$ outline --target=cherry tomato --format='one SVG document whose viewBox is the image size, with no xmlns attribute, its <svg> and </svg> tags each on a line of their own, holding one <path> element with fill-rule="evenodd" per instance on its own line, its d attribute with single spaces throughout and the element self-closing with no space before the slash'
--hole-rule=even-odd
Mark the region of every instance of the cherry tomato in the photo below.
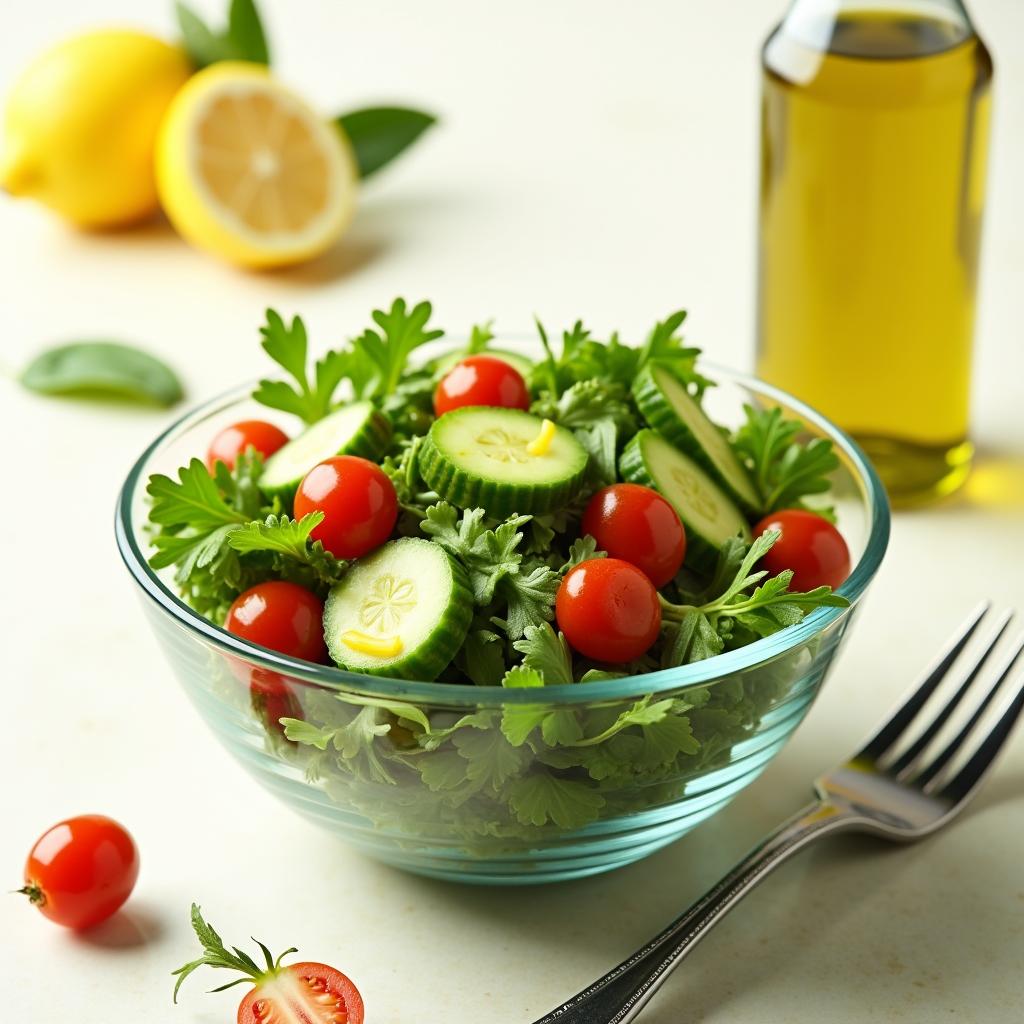
<svg viewBox="0 0 1024 1024">
<path fill-rule="evenodd" d="M 582 522 L 582 532 L 594 536 L 599 548 L 613 557 L 629 562 L 643 571 L 657 588 L 664 586 L 676 576 L 683 562 L 686 549 L 685 531 L 678 515 L 668 501 L 651 488 L 631 483 L 620 483 L 602 489 L 595 493 L 588 504 Z"/>
<path fill-rule="evenodd" d="M 315 662 L 325 661 L 326 647 L 323 635 L 323 604 L 316 595 L 298 584 L 282 581 L 269 581 L 252 587 L 236 598 L 229 610 L 224 627 L 230 632 L 249 641 L 293 657 Z"/>
<path fill-rule="evenodd" d="M 365 459 L 354 456 L 336 456 L 325 460 L 312 468 L 300 483 L 294 502 L 294 515 L 297 520 L 310 512 L 323 511 L 325 518 L 311 533 L 312 540 L 321 540 L 325 549 L 339 558 L 357 558 L 380 546 L 388 539 L 394 527 L 398 512 L 397 496 L 393 484 L 380 467 Z"/>
<path fill-rule="evenodd" d="M 437 417 L 456 408 L 468 406 L 486 406 L 512 408 L 527 410 L 530 404 L 529 392 L 523 376 L 513 367 L 499 358 L 487 355 L 475 355 L 467 358 L 456 364 L 437 385 L 434 397 L 434 407 Z"/>
<path fill-rule="evenodd" d="M 556 596 L 556 616 L 559 627 L 575 650 L 593 660 L 610 663 L 624 663 L 640 656 L 648 650 L 657 638 L 661 623 L 661 610 L 656 589 L 646 575 L 634 565 L 616 558 L 601 558 L 583 561 L 566 575 Z"/>
<path fill-rule="evenodd" d="M 286 966 L 281 973 L 288 976 L 288 984 L 283 984 L 274 977 L 261 982 L 243 998 L 238 1010 L 237 1024 L 266 1024 L 270 1021 L 283 1020 L 306 1021 L 318 1024 L 362 1024 L 364 1017 L 364 1005 L 359 991 L 348 977 L 331 966 L 315 962 L 304 962 Z"/>
<path fill-rule="evenodd" d="M 207 466 L 212 474 L 217 461 L 223 461 L 228 469 L 233 469 L 238 455 L 252 447 L 266 459 L 288 442 L 289 438 L 283 431 L 273 424 L 259 420 L 247 420 L 233 424 L 225 428 L 216 435 L 210 445 L 207 456 Z"/>
<path fill-rule="evenodd" d="M 237 1024 L 364 1024 L 364 1004 L 358 989 L 348 977 L 332 967 L 319 962 L 304 962 L 287 965 L 281 963 L 284 956 L 295 951 L 293 947 L 275 959 L 265 945 L 260 944 L 261 960 L 266 959 L 265 967 L 232 946 L 234 953 L 230 952 L 214 929 L 202 917 L 201 908 L 192 904 L 192 925 L 208 956 L 190 962 L 172 973 L 179 977 L 174 990 L 175 1002 L 181 984 L 193 971 L 205 964 L 234 969 L 242 975 L 230 985 L 248 981 L 253 987 L 242 999 L 237 1012 Z"/>
<path fill-rule="evenodd" d="M 836 527 L 822 517 L 812 512 L 798 509 L 788 509 L 770 513 L 755 526 L 754 535 L 758 536 L 770 529 L 781 531 L 781 536 L 760 562 L 773 576 L 789 568 L 794 573 L 790 589 L 796 591 L 808 591 L 824 585 L 836 588 L 849 576 L 851 569 L 850 553 L 845 541 Z"/>
<path fill-rule="evenodd" d="M 251 707 L 265 729 L 282 736 L 285 732 L 280 720 L 284 718 L 302 719 L 302 710 L 295 695 L 283 677 L 277 673 L 257 667 L 252 669 L 249 685 Z"/>
<path fill-rule="evenodd" d="M 59 924 L 75 929 L 89 928 L 114 914 L 128 898 L 138 877 L 139 859 L 136 845 L 128 832 L 114 820 L 101 815 L 84 815 L 62 821 L 43 834 L 33 846 L 25 866 L 25 887 L 21 890 L 44 915 Z"/>
</svg>

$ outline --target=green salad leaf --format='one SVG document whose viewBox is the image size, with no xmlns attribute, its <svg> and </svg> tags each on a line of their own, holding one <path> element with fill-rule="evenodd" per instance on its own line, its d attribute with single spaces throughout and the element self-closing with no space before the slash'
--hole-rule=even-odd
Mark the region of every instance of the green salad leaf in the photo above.
<svg viewBox="0 0 1024 1024">
<path fill-rule="evenodd" d="M 780 408 L 759 409 L 747 404 L 744 408 L 746 421 L 736 433 L 732 444 L 742 460 L 746 462 L 762 498 L 762 511 L 770 512 L 785 508 L 804 507 L 803 500 L 807 496 L 827 492 L 831 486 L 829 475 L 840 465 L 832 441 L 825 438 L 814 438 L 803 444 L 798 439 L 803 429 L 798 421 L 785 419 Z M 832 517 L 827 509 L 815 508 L 816 512 Z"/>
<path fill-rule="evenodd" d="M 308 342 L 305 323 L 296 315 L 289 326 L 273 308 L 266 312 L 266 324 L 261 328 L 262 346 L 267 354 L 293 378 L 294 384 L 281 381 L 261 380 L 253 395 L 254 400 L 269 407 L 295 414 L 308 424 L 314 423 L 326 416 L 332 409 L 333 396 L 342 379 L 346 376 L 347 362 L 345 355 L 337 351 L 329 351 L 314 365 L 312 380 L 307 373 Z"/>
</svg>

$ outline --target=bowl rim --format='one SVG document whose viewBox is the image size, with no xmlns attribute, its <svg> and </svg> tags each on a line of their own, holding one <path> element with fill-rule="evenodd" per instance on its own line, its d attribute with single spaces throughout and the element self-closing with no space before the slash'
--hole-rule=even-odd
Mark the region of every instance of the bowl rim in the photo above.
<svg viewBox="0 0 1024 1024">
<path fill-rule="evenodd" d="M 780 402 L 829 436 L 859 474 L 870 516 L 870 531 L 860 559 L 837 592 L 850 600 L 851 608 L 815 608 L 801 622 L 739 649 L 687 665 L 603 681 L 546 686 L 539 701 L 537 691 L 499 686 L 460 686 L 449 683 L 404 680 L 349 672 L 341 668 L 302 661 L 243 640 L 195 612 L 157 576 L 141 550 L 132 521 L 134 495 L 146 463 L 182 425 L 246 395 L 253 383 L 241 384 L 195 406 L 176 419 L 151 442 L 133 464 L 120 490 L 115 511 L 115 533 L 119 554 L 143 593 L 179 626 L 206 643 L 259 666 L 318 687 L 378 698 L 444 706 L 473 707 L 513 704 L 570 704 L 632 699 L 707 685 L 782 657 L 850 613 L 879 568 L 889 541 L 891 518 L 886 491 L 871 462 L 853 438 L 812 407 L 788 393 L 753 376 L 703 360 L 712 375 Z"/>
</svg>

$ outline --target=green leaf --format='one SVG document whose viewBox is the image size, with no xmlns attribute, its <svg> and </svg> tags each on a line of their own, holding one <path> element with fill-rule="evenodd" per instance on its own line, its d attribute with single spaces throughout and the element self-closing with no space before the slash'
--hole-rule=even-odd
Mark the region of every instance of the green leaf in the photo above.
<svg viewBox="0 0 1024 1024">
<path fill-rule="evenodd" d="M 243 553 L 255 551 L 276 551 L 304 561 L 308 558 L 309 539 L 311 532 L 324 518 L 324 512 L 314 510 L 295 522 L 287 516 L 269 516 L 263 521 L 252 521 L 234 532 L 230 540 L 231 546 L 236 550 Z"/>
<path fill-rule="evenodd" d="M 183 398 L 183 388 L 175 373 L 162 361 L 140 349 L 120 343 L 101 341 L 82 341 L 70 343 L 49 349 L 36 356 L 20 374 L 19 380 L 25 388 L 46 395 L 75 395 L 98 398 L 115 398 L 169 407 Z"/>
<path fill-rule="evenodd" d="M 491 686 L 500 679 L 505 671 L 504 645 L 499 635 L 491 630 L 484 628 L 471 629 L 458 656 L 458 667 L 477 685 Z"/>
<path fill-rule="evenodd" d="M 206 528 L 211 529 L 227 523 L 242 523 L 245 517 L 226 503 L 204 464 L 197 458 L 193 458 L 188 465 L 179 469 L 177 482 L 162 474 L 155 474 L 150 477 L 146 490 L 153 501 L 149 515 L 150 521 L 163 525 L 183 525 L 199 529 Z"/>
<path fill-rule="evenodd" d="M 361 177 L 367 178 L 397 157 L 415 142 L 437 120 L 433 115 L 417 110 L 398 107 L 377 107 L 357 110 L 338 116 L 337 123 L 351 142 Z"/>
<path fill-rule="evenodd" d="M 511 640 L 517 641 L 525 635 L 527 629 L 541 625 L 554 617 L 554 603 L 560 583 L 559 575 L 547 565 L 538 565 L 525 574 L 518 572 L 505 575 L 500 582 L 501 593 L 507 603 L 507 612 L 504 620 L 506 632 Z"/>
<path fill-rule="evenodd" d="M 549 711 L 545 705 L 519 704 L 509 704 L 503 708 L 501 722 L 501 730 L 509 743 L 516 748 L 522 747 L 532 732 L 542 724 Z"/>
<path fill-rule="evenodd" d="M 802 445 L 797 439 L 804 428 L 799 421 L 785 418 L 781 408 L 759 409 L 745 405 L 746 422 L 736 433 L 732 443 L 740 458 L 750 469 L 762 498 L 762 512 L 770 512 L 782 508 L 803 507 L 802 499 L 809 495 L 823 493 L 831 488 L 829 476 L 840 464 L 830 439 L 814 438 Z"/>
<path fill-rule="evenodd" d="M 597 549 L 597 542 L 591 535 L 585 534 L 574 541 L 570 546 L 568 559 L 557 572 L 562 577 L 582 562 L 597 558 L 607 558 L 607 553 Z"/>
<path fill-rule="evenodd" d="M 238 59 L 266 65 L 270 64 L 270 53 L 262 23 L 254 0 L 230 0 L 227 37 L 235 54 Z"/>
<path fill-rule="evenodd" d="M 452 741 L 458 752 L 467 762 L 466 773 L 468 779 L 498 791 L 508 780 L 517 776 L 526 768 L 530 760 L 530 752 L 512 746 L 500 731 L 492 728 L 463 730 L 454 734 Z"/>
<path fill-rule="evenodd" d="M 517 551 L 523 535 L 517 530 L 530 519 L 525 516 L 516 517 L 502 524 L 494 531 L 487 529 L 484 523 L 485 511 L 479 508 L 464 510 L 460 518 L 458 511 L 446 502 L 439 502 L 427 508 L 420 529 L 462 563 L 468 574 L 476 603 L 482 607 L 492 600 L 499 580 L 508 575 L 518 573 L 522 557 Z"/>
<path fill-rule="evenodd" d="M 434 752 L 418 761 L 417 766 L 423 783 L 434 792 L 454 789 L 465 783 L 468 777 L 466 759 L 457 752 L 444 750 Z"/>
<path fill-rule="evenodd" d="M 335 729 L 326 727 L 320 727 L 300 719 L 283 717 L 278 720 L 284 729 L 285 737 L 295 742 L 312 746 L 321 751 L 325 750 L 333 738 Z"/>
<path fill-rule="evenodd" d="M 501 681 L 501 686 L 517 688 L 528 688 L 543 687 L 545 683 L 543 676 L 535 669 L 522 665 L 511 668 L 507 671 Z"/>
<path fill-rule="evenodd" d="M 527 627 L 524 637 L 513 644 L 514 648 L 524 654 L 524 665 L 540 674 L 546 685 L 560 685 L 573 683 L 573 669 L 571 652 L 563 633 L 556 634 L 548 622 L 541 625 Z"/>
<path fill-rule="evenodd" d="M 308 379 L 306 366 L 308 343 L 305 325 L 300 317 L 295 316 L 289 326 L 273 308 L 266 311 L 266 324 L 260 329 L 263 350 L 295 380 L 296 386 L 282 381 L 261 380 L 253 394 L 254 400 L 269 407 L 293 413 L 310 425 L 323 418 L 331 411 L 334 392 L 346 373 L 348 362 L 346 353 L 330 350 L 315 364 L 313 382 Z"/>
<path fill-rule="evenodd" d="M 224 38 L 213 32 L 201 18 L 184 3 L 176 1 L 175 8 L 177 20 L 182 34 L 184 47 L 192 63 L 198 70 L 219 61 L 232 59 L 233 53 Z"/>
<path fill-rule="evenodd" d="M 509 803 L 518 820 L 524 824 L 542 826 L 550 821 L 564 829 L 577 829 L 596 820 L 606 801 L 603 796 L 583 783 L 556 777 L 545 772 L 537 772 L 515 781 L 510 788 Z"/>
<path fill-rule="evenodd" d="M 402 378 L 409 356 L 417 348 L 444 335 L 441 329 L 426 329 L 432 313 L 431 303 L 423 301 L 409 309 L 403 298 L 394 299 L 390 310 L 373 310 L 372 318 L 378 329 L 368 328 L 352 342 L 350 351 L 342 354 L 346 359 L 345 375 L 352 380 L 357 395 L 361 398 L 378 398 L 395 393 Z"/>
</svg>

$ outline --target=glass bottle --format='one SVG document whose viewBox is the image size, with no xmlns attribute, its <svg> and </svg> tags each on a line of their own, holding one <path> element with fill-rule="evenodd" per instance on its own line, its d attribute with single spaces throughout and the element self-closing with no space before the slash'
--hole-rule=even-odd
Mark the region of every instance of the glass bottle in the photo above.
<svg viewBox="0 0 1024 1024">
<path fill-rule="evenodd" d="M 758 319 L 758 374 L 816 406 L 857 437 L 873 459 L 897 505 L 924 501 L 954 491 L 967 477 L 973 452 L 968 436 L 970 368 L 993 71 L 991 59 L 959 0 L 796 0 L 764 46 Z"/>
</svg>

